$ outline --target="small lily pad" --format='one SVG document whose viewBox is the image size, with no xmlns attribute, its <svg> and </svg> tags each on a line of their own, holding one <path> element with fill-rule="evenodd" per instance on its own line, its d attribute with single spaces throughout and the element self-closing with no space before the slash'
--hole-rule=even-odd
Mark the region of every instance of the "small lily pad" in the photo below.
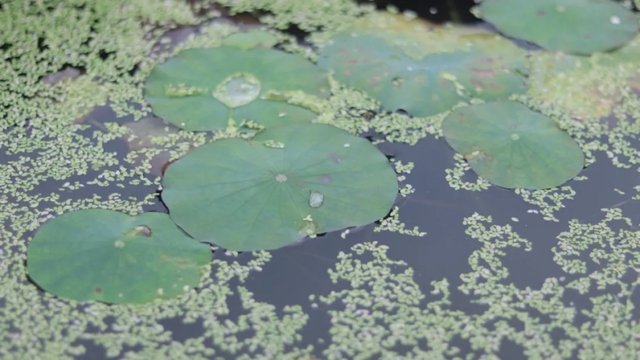
<svg viewBox="0 0 640 360">
<path fill-rule="evenodd" d="M 271 49 L 255 48 L 245 50 L 231 46 L 225 46 L 217 48 L 185 50 L 152 70 L 145 87 L 145 97 L 156 115 L 184 129 L 194 131 L 211 131 L 225 128 L 230 117 L 237 121 L 250 120 L 265 126 L 272 126 L 310 121 L 316 117 L 315 113 L 307 109 L 281 101 L 276 101 L 264 98 L 268 91 L 301 91 L 320 97 L 326 97 L 329 93 L 328 79 L 325 72 L 302 57 Z"/>
<path fill-rule="evenodd" d="M 266 48 L 270 48 L 274 46 L 278 43 L 277 37 L 273 34 L 269 32 L 261 30 L 250 30 L 243 32 L 237 32 L 230 35 L 223 40 L 223 45 L 228 46 L 233 46 L 245 50 L 258 47 Z"/>
<path fill-rule="evenodd" d="M 330 125 L 316 124 L 297 124 L 267 129 L 247 141 L 239 138 L 219 140 L 197 148 L 168 167 L 163 178 L 163 200 L 170 210 L 171 218 L 188 233 L 197 239 L 211 239 L 215 244 L 231 250 L 242 251 L 278 248 L 292 243 L 306 236 L 370 223 L 385 216 L 395 200 L 398 189 L 396 174 L 385 157 L 369 142 Z M 267 146 L 275 143 L 282 143 L 283 147 Z"/>
<path fill-rule="evenodd" d="M 109 210 L 91 209 L 67 213 L 48 222 L 38 231 L 28 246 L 27 263 L 29 275 L 39 286 L 57 296 L 80 301 L 95 300 L 113 304 L 145 303 L 158 298 L 173 298 L 198 285 L 201 277 L 201 267 L 211 261 L 211 252 L 209 246 L 193 240 L 172 223 L 168 215 L 160 213 L 145 213 L 135 217 Z"/>
<path fill-rule="evenodd" d="M 550 50 L 560 50 L 572 53 L 585 55 L 609 50 L 622 46 L 634 38 L 639 29 L 637 16 L 622 6 L 610 0 L 484 0 L 479 6 L 479 14 L 482 19 L 493 24 L 504 34 L 532 42 Z"/>
<path fill-rule="evenodd" d="M 480 176 L 501 187 L 512 188 L 546 189 L 558 186 L 573 178 L 584 168 L 584 156 L 579 146 L 567 133 L 559 129 L 555 121 L 526 107 L 519 103 L 511 101 L 500 101 L 459 108 L 453 111 L 444 121 L 442 127 L 446 140 L 452 148 L 462 154 L 475 172 Z"/>
<path fill-rule="evenodd" d="M 420 60 L 411 59 L 399 48 L 389 45 L 383 39 L 370 35 L 355 36 L 347 35 L 338 35 L 332 44 L 324 47 L 319 57 L 318 65 L 335 71 L 334 75 L 339 81 L 364 91 L 381 102 L 386 111 L 395 111 L 401 109 L 415 116 L 428 116 L 437 114 L 450 109 L 460 101 L 472 97 L 490 100 L 505 98 L 514 93 L 524 93 L 526 89 L 523 76 L 517 72 L 520 62 L 513 63 L 501 56 L 494 56 L 477 51 L 461 51 L 427 56 Z"/>
</svg>

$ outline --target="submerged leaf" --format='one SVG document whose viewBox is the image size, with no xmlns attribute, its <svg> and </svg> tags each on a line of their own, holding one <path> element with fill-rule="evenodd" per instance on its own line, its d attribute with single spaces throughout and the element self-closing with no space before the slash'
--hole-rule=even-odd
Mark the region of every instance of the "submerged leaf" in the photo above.
<svg viewBox="0 0 640 360">
<path fill-rule="evenodd" d="M 610 0 L 484 0 L 478 8 L 482 19 L 495 25 L 500 31 L 509 36 L 520 38 L 537 44 L 549 50 L 560 50 L 577 54 L 588 54 L 610 50 L 621 46 L 632 40 L 638 31 L 638 20 L 635 14 Z"/>
<path fill-rule="evenodd" d="M 362 18 L 349 29 L 349 33 L 373 35 L 383 39 L 389 44 L 401 48 L 407 56 L 419 60 L 428 55 L 461 51 L 481 51 L 496 57 L 507 57 L 511 62 L 524 61 L 526 52 L 509 40 L 487 29 L 474 25 L 470 26 L 459 24 L 448 23 L 444 25 L 433 23 L 420 18 L 410 17 L 406 15 L 387 12 L 374 12 Z"/>
<path fill-rule="evenodd" d="M 201 267 L 210 261 L 211 253 L 209 246 L 191 239 L 172 223 L 168 215 L 159 213 L 146 213 L 133 217 L 117 212 L 106 210 L 91 209 L 67 213 L 46 223 L 29 243 L 27 256 L 29 276 L 42 288 L 60 297 L 81 301 L 93 300 L 117 304 L 149 302 L 157 298 L 174 298 L 200 283 Z"/>
<path fill-rule="evenodd" d="M 514 93 L 522 93 L 526 90 L 523 76 L 516 73 L 519 62 L 512 63 L 501 56 L 494 56 L 477 51 L 463 51 L 428 56 L 418 61 L 410 58 L 399 48 L 391 46 L 378 37 L 367 35 L 358 36 L 340 35 L 334 39 L 334 43 L 323 48 L 318 61 L 319 66 L 334 70 L 336 79 L 366 92 L 380 101 L 385 109 L 391 111 L 402 109 L 415 116 L 428 116 L 437 114 L 450 109 L 460 101 L 472 97 L 490 100 L 504 98 Z"/>
<path fill-rule="evenodd" d="M 249 30 L 249 31 L 233 33 L 223 40 L 223 45 L 228 46 L 233 46 L 245 50 L 258 47 L 266 48 L 270 48 L 274 46 L 278 43 L 277 37 L 273 34 L 269 32 L 261 30 Z"/>
<path fill-rule="evenodd" d="M 250 140 L 224 139 L 199 147 L 168 167 L 163 180 L 163 200 L 170 210 L 171 217 L 181 228 L 197 239 L 213 238 L 216 244 L 230 250 L 243 251 L 278 248 L 294 242 L 305 236 L 371 223 L 385 216 L 395 200 L 398 189 L 396 174 L 385 157 L 366 139 L 355 137 L 333 126 L 318 124 L 298 124 L 267 129 Z M 287 144 L 282 148 L 264 146 L 266 141 Z M 309 215 L 313 220 L 304 220 Z"/>
<path fill-rule="evenodd" d="M 531 110 L 519 103 L 510 101 L 501 101 L 458 108 L 445 118 L 442 127 L 446 140 L 452 148 L 462 154 L 475 172 L 480 176 L 501 187 L 512 188 L 544 189 L 558 186 L 574 177 L 584 168 L 584 156 L 580 148 L 568 134 L 560 129 L 552 119 Z"/>
<path fill-rule="evenodd" d="M 272 126 L 309 121 L 316 117 L 315 113 L 307 109 L 284 102 L 264 99 L 264 95 L 270 91 L 301 91 L 321 97 L 328 96 L 329 86 L 325 72 L 302 57 L 271 49 L 255 48 L 247 50 L 228 46 L 218 48 L 185 50 L 152 70 L 145 87 L 145 98 L 150 103 L 155 114 L 184 129 L 194 131 L 209 131 L 225 128 L 230 117 L 237 121 L 250 120 L 265 126 Z"/>
</svg>

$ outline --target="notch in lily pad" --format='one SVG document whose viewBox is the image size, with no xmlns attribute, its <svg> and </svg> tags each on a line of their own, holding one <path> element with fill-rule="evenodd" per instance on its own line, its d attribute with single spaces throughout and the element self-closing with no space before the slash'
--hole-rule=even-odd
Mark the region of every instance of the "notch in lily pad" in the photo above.
<svg viewBox="0 0 640 360">
<path fill-rule="evenodd" d="M 639 30 L 638 19 L 636 15 L 616 2 L 608 0 L 485 0 L 479 5 L 478 12 L 482 19 L 496 26 L 498 30 L 508 36 L 515 37 L 535 43 L 549 50 L 559 50 L 576 54 L 587 55 L 597 52 L 603 52 L 617 48 L 631 41 Z"/>
<path fill-rule="evenodd" d="M 169 166 L 164 175 L 162 197 L 174 222 L 196 239 L 212 239 L 215 244 L 229 250 L 248 251 L 279 248 L 295 242 L 306 236 L 372 223 L 386 215 L 394 202 L 398 191 L 397 176 L 386 157 L 366 139 L 354 136 L 333 126 L 321 124 L 296 124 L 266 129 L 249 140 L 235 138 L 219 140 L 197 148 Z M 268 141 L 285 144 L 284 148 L 276 149 L 263 145 Z"/>
<path fill-rule="evenodd" d="M 299 91 L 322 98 L 329 96 L 329 85 L 326 72 L 300 56 L 285 53 L 274 49 L 252 48 L 245 50 L 232 46 L 223 46 L 216 48 L 185 50 L 169 60 L 156 66 L 152 71 L 145 85 L 145 97 L 156 115 L 184 129 L 194 131 L 212 131 L 226 128 L 230 118 L 238 121 L 251 120 L 265 127 L 312 121 L 317 114 L 306 108 L 267 98 L 266 94 L 273 91 L 278 92 Z"/>
<path fill-rule="evenodd" d="M 404 110 L 414 116 L 430 116 L 449 110 L 461 101 L 473 97 L 485 100 L 493 100 L 505 98 L 512 94 L 520 94 L 526 91 L 524 78 L 520 71 L 522 66 L 520 58 L 511 60 L 506 56 L 487 53 L 476 50 L 430 55 L 418 61 L 409 57 L 400 48 L 389 45 L 381 38 L 371 35 L 356 36 L 343 34 L 333 38 L 333 43 L 323 48 L 318 60 L 318 65 L 324 68 L 333 70 L 336 79 L 348 85 L 361 90 L 380 101 L 384 109 L 389 111 Z"/>
<path fill-rule="evenodd" d="M 178 296 L 199 285 L 203 267 L 211 261 L 210 247 L 189 237 L 172 222 L 168 215 L 160 213 L 145 213 L 135 217 L 109 210 L 91 209 L 67 213 L 48 222 L 39 230 L 29 244 L 27 255 L 27 266 L 30 278 L 43 289 L 59 297 L 80 301 L 94 300 L 115 304 L 135 304 L 146 303 L 159 298 L 167 299 Z"/>
<path fill-rule="evenodd" d="M 446 140 L 453 149 L 462 154 L 475 172 L 492 183 L 505 188 L 543 189 L 556 187 L 577 176 L 584 166 L 584 154 L 576 142 L 564 131 L 559 128 L 554 120 L 534 111 L 519 103 L 511 101 L 499 101 L 458 108 L 445 118 L 442 127 Z"/>
</svg>

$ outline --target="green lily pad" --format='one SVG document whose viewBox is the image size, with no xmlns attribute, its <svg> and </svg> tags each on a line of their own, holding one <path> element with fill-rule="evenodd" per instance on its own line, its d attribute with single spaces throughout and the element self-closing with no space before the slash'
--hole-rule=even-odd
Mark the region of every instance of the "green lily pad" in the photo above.
<svg viewBox="0 0 640 360">
<path fill-rule="evenodd" d="M 509 101 L 500 101 L 459 108 L 453 111 L 444 121 L 442 127 L 446 140 L 452 148 L 462 154 L 475 172 L 480 176 L 501 187 L 512 188 L 546 189 L 558 186 L 573 178 L 584 168 L 584 156 L 579 146 L 567 133 L 559 129 L 555 121 L 526 107 L 520 103 Z"/>
<path fill-rule="evenodd" d="M 269 32 L 260 30 L 249 30 L 249 31 L 233 33 L 223 40 L 223 45 L 237 47 L 246 50 L 257 47 L 268 48 L 275 46 L 278 42 L 277 36 Z"/>
<path fill-rule="evenodd" d="M 442 53 L 448 53 L 458 51 L 480 51 L 495 57 L 507 57 L 512 65 L 517 61 L 524 62 L 526 58 L 526 52 L 511 41 L 492 31 L 475 25 L 471 26 L 451 23 L 441 24 L 434 23 L 424 19 L 384 11 L 382 12 L 373 12 L 361 18 L 345 32 L 362 35 L 367 34 L 384 39 L 388 44 L 399 47 L 410 57 L 416 59 L 421 59 L 428 55 Z"/>
<path fill-rule="evenodd" d="M 383 40 L 375 36 L 367 35 L 358 36 L 340 35 L 334 38 L 333 44 L 326 46 L 319 55 L 318 66 L 334 70 L 336 79 L 351 86 L 364 91 L 381 102 L 385 110 L 392 111 L 402 109 L 415 116 L 430 116 L 450 109 L 460 101 L 472 97 L 490 100 L 504 98 L 513 93 L 524 93 L 526 89 L 523 76 L 517 73 L 520 62 L 513 63 L 501 56 L 490 55 L 477 51 L 461 51 L 427 56 L 421 60 L 410 59 L 400 48 L 389 45 Z"/>
<path fill-rule="evenodd" d="M 198 285 L 201 277 L 201 267 L 211 261 L 211 252 L 209 246 L 191 239 L 172 223 L 168 215 L 160 213 L 146 213 L 133 217 L 117 212 L 106 210 L 92 209 L 67 213 L 48 222 L 38 231 L 28 246 L 27 263 L 29 275 L 39 286 L 57 296 L 80 301 L 95 300 L 114 304 L 135 303 L 145 303 L 158 298 L 173 298 Z"/>
<path fill-rule="evenodd" d="M 301 57 L 272 49 L 254 48 L 247 50 L 229 46 L 215 48 L 185 50 L 173 58 L 155 67 L 148 78 L 145 89 L 145 97 L 156 115 L 184 129 L 194 131 L 211 131 L 225 128 L 230 117 L 237 121 L 252 120 L 265 126 L 272 126 L 304 122 L 308 122 L 317 116 L 314 112 L 282 101 L 276 101 L 265 98 L 268 91 L 301 91 L 320 97 L 326 97 L 329 93 L 328 80 L 324 71 Z"/>
<path fill-rule="evenodd" d="M 297 124 L 267 129 L 259 133 L 249 141 L 237 138 L 220 140 L 197 148 L 168 167 L 164 175 L 162 197 L 174 222 L 196 239 L 211 239 L 215 244 L 231 250 L 242 251 L 278 248 L 292 243 L 309 235 L 367 224 L 380 219 L 386 215 L 394 202 L 398 189 L 396 174 L 385 157 L 369 142 L 330 125 L 316 124 Z"/>
<path fill-rule="evenodd" d="M 485 0 L 479 6 L 480 18 L 494 25 L 504 34 L 532 42 L 550 50 L 560 50 L 577 54 L 588 54 L 610 50 L 622 46 L 634 38 L 639 29 L 637 16 L 630 11 L 610 0 Z"/>
</svg>

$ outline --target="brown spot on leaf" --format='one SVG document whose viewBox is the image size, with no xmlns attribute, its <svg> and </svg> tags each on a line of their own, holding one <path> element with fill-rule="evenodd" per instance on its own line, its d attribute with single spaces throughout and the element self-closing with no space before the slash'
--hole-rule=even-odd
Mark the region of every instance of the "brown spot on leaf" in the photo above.
<svg viewBox="0 0 640 360">
<path fill-rule="evenodd" d="M 351 65 L 356 65 L 360 62 L 359 61 L 355 59 L 352 59 L 348 61 L 348 64 Z"/>
<path fill-rule="evenodd" d="M 325 175 L 320 178 L 321 183 L 322 182 L 325 183 L 329 183 L 331 179 L 330 178 L 328 175 Z"/>
<path fill-rule="evenodd" d="M 483 85 L 482 81 L 476 78 L 471 78 L 470 81 L 472 84 L 482 87 Z"/>
<path fill-rule="evenodd" d="M 482 63 L 492 63 L 496 62 L 496 59 L 491 57 L 483 57 L 485 58 L 480 58 L 476 59 L 477 62 Z"/>
<path fill-rule="evenodd" d="M 145 225 L 140 225 L 135 228 L 136 232 L 138 235 L 142 235 L 148 237 L 150 237 L 152 232 L 151 231 L 150 227 L 149 227 Z"/>
<path fill-rule="evenodd" d="M 474 68 L 469 68 L 469 69 L 477 74 L 481 77 L 488 78 L 495 78 L 495 73 L 493 70 Z"/>
<path fill-rule="evenodd" d="M 103 290 L 101 287 L 97 287 L 96 289 L 95 287 L 95 291 L 97 294 L 101 294 Z"/>
<path fill-rule="evenodd" d="M 190 262 L 173 258 L 166 254 L 162 254 L 164 255 L 160 258 L 160 262 L 169 261 L 170 261 L 179 266 L 190 266 L 191 264 Z M 180 272 L 179 269 L 178 272 Z"/>
<path fill-rule="evenodd" d="M 346 76 L 350 76 L 352 73 L 350 70 L 346 69 L 345 68 L 344 73 Z"/>
<path fill-rule="evenodd" d="M 169 161 L 164 164 L 161 169 L 161 175 L 164 176 L 165 172 L 167 169 L 175 160 L 173 161 Z"/>
<path fill-rule="evenodd" d="M 341 163 L 342 159 L 341 159 L 339 154 L 337 153 L 331 153 L 327 156 L 331 159 L 336 163 L 338 164 Z"/>
<path fill-rule="evenodd" d="M 537 15 L 541 16 L 545 16 L 546 14 L 546 12 L 542 10 L 539 10 L 537 13 Z"/>
</svg>

